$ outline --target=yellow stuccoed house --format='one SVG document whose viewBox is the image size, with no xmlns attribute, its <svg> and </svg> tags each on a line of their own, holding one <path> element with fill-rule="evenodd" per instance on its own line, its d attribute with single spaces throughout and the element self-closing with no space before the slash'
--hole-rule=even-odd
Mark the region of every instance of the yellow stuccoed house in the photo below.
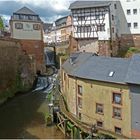
<svg viewBox="0 0 140 140">
<path fill-rule="evenodd" d="M 65 98 L 70 112 L 75 116 L 81 121 L 86 123 L 95 125 L 100 131 L 106 134 L 109 134 L 115 137 L 120 138 L 140 138 L 140 106 L 140 90 L 140 73 L 139 75 L 140 67 L 140 55 L 136 55 L 131 58 L 132 59 L 115 58 L 99 56 L 95 56 L 94 54 L 90 53 L 73 53 L 70 57 L 62 66 L 61 72 L 62 78 L 62 88 L 61 90 Z"/>
</svg>

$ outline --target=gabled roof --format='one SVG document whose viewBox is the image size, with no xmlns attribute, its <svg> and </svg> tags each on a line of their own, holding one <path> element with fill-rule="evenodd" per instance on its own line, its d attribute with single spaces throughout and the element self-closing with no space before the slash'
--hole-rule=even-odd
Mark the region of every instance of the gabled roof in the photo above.
<svg viewBox="0 0 140 140">
<path fill-rule="evenodd" d="M 73 63 L 70 63 L 70 60 L 67 60 L 62 67 L 69 75 L 85 79 L 101 81 L 108 82 L 124 84 L 127 83 L 136 84 L 140 84 L 140 55 L 135 55 L 130 59 L 119 58 L 109 57 L 97 56 L 85 53 L 80 53 L 76 59 L 75 58 Z"/>
<path fill-rule="evenodd" d="M 17 11 L 13 13 L 15 14 L 19 14 L 32 15 L 37 15 L 35 12 L 30 9 L 26 7 L 24 7 L 20 9 Z"/>
<path fill-rule="evenodd" d="M 105 0 L 99 1 L 101 0 L 97 1 L 98 0 L 94 1 L 96 0 L 90 1 L 85 1 L 87 0 L 83 1 L 76 1 L 70 4 L 70 5 L 69 9 L 73 9 L 86 8 L 100 7 L 102 7 L 109 6 L 111 1 L 103 1 Z"/>
</svg>

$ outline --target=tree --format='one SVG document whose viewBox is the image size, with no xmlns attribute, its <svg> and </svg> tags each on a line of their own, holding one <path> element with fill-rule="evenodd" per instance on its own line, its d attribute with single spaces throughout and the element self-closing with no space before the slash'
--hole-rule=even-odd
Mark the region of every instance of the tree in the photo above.
<svg viewBox="0 0 140 140">
<path fill-rule="evenodd" d="M 4 24 L 1 16 L 0 19 L 0 30 L 3 30 L 4 28 Z"/>
</svg>

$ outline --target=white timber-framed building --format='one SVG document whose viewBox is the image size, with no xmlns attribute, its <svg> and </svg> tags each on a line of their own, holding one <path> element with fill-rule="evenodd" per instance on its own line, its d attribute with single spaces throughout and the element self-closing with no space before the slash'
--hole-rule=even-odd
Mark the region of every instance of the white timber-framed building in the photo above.
<svg viewBox="0 0 140 140">
<path fill-rule="evenodd" d="M 140 5 L 140 1 L 138 0 L 129 0 L 107 1 L 104 0 L 100 1 L 78 1 L 74 2 L 70 5 L 70 9 L 72 14 L 73 22 L 73 36 L 77 41 L 78 43 L 77 50 L 80 51 L 92 52 L 97 53 L 101 55 L 115 55 L 117 54 L 117 50 L 122 46 L 129 47 L 139 47 L 140 41 L 140 26 L 139 28 L 140 22 L 140 9 L 138 6 Z"/>
</svg>

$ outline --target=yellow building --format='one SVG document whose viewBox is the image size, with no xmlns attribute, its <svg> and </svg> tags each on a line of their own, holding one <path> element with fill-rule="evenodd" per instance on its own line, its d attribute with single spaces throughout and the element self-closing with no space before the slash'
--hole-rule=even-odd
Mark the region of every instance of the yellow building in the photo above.
<svg viewBox="0 0 140 140">
<path fill-rule="evenodd" d="M 136 60 L 139 59 L 140 61 L 140 56 L 135 56 L 131 59 L 113 58 L 96 56 L 90 53 L 76 53 L 71 55 L 69 59 L 63 64 L 62 69 L 62 92 L 67 102 L 69 110 L 72 114 L 77 116 L 81 121 L 86 123 L 96 125 L 99 130 L 112 135 L 119 138 L 120 136 L 130 138 L 140 138 L 140 129 L 139 125 L 140 121 L 138 115 L 139 110 L 136 106 L 140 105 L 139 101 L 136 104 L 135 94 L 136 96 L 136 89 L 134 93 L 134 86 L 140 85 L 140 77 L 138 78 L 134 75 L 139 71 L 140 67 L 137 67 L 134 74 L 132 70 L 139 62 Z M 137 99 L 140 99 L 140 93 L 139 96 L 137 94 Z M 131 105 L 135 102 L 135 106 Z M 139 93 L 140 89 L 137 87 Z M 135 124 L 137 121 L 137 125 Z"/>
</svg>

